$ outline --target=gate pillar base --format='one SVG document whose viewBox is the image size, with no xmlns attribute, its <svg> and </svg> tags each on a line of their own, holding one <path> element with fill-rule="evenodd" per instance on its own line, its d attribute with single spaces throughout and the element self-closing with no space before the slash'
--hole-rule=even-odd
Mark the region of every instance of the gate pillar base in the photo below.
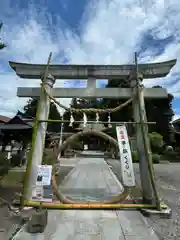
<svg viewBox="0 0 180 240">
<path fill-rule="evenodd" d="M 170 219 L 172 215 L 172 211 L 171 208 L 168 207 L 167 209 L 162 209 L 159 211 L 160 210 L 150 209 L 140 209 L 140 212 L 144 215 L 142 216 L 148 217 L 152 217 L 150 216 L 154 215 L 161 218 Z"/>
</svg>

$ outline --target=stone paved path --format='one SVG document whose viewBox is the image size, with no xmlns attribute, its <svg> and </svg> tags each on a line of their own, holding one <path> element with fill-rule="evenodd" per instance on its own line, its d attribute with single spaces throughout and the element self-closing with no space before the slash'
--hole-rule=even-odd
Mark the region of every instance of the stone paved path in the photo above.
<svg viewBox="0 0 180 240">
<path fill-rule="evenodd" d="M 40 234 L 30 234 L 26 232 L 25 228 L 22 228 L 20 232 L 12 239 L 17 240 L 60 240 L 104 240 L 158 240 L 157 236 L 138 211 L 116 210 L 110 210 L 106 211 L 100 210 L 67 210 L 63 211 L 57 210 L 52 210 L 48 212 L 48 224 L 44 233 Z M 79 160 L 75 168 L 64 182 L 63 187 L 63 192 L 66 193 L 75 199 L 92 200 L 92 197 L 94 200 L 106 198 L 111 195 L 115 195 L 122 191 L 122 186 L 118 181 L 106 163 L 102 158 L 90 159 L 91 158 L 87 158 Z"/>
</svg>

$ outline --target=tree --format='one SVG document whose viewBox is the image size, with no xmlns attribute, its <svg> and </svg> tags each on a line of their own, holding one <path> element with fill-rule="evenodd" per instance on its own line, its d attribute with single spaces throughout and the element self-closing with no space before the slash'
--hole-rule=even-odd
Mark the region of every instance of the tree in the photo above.
<svg viewBox="0 0 180 240">
<path fill-rule="evenodd" d="M 151 147 L 153 153 L 157 153 L 159 154 L 162 150 L 164 144 L 163 137 L 162 135 L 156 132 L 153 132 L 149 134 L 150 139 Z"/>
<path fill-rule="evenodd" d="M 6 46 L 5 44 L 1 42 L 1 37 L 0 40 L 0 50 L 4 49 Z M 0 23 L 0 32 L 2 30 L 3 24 L 4 23 Z"/>
<path fill-rule="evenodd" d="M 149 133 L 156 132 L 162 135 L 163 139 L 166 144 L 171 144 L 171 132 L 169 126 L 169 124 L 172 119 L 173 113 L 172 108 L 172 104 L 173 96 L 170 94 L 168 94 L 168 97 L 163 99 L 145 99 L 145 103 L 147 118 L 148 122 L 156 122 L 156 124 L 149 124 L 148 129 L 149 127 Z M 126 100 L 120 98 L 118 99 L 105 99 L 99 100 L 95 99 L 90 101 L 83 99 L 73 99 L 72 102 L 71 107 L 76 108 L 90 108 L 90 107 L 107 109 L 105 108 L 114 108 L 121 104 L 125 102 Z M 132 104 L 130 104 L 118 112 L 111 113 L 111 121 L 121 122 L 125 122 L 134 121 L 133 116 Z M 110 79 L 106 87 L 107 88 L 114 88 L 118 87 L 125 88 L 130 88 L 130 84 L 128 81 L 124 80 Z M 131 136 L 135 134 L 135 129 L 132 124 L 128 124 L 128 132 Z M 73 124 L 73 128 L 69 129 L 69 122 L 65 126 L 66 131 L 72 131 L 80 125 L 76 123 Z M 108 113 L 103 113 L 105 114 L 100 114 L 100 121 L 108 121 Z M 107 131 L 112 137 L 116 138 L 115 126 Z M 74 120 L 82 120 L 82 113 L 73 113 Z M 65 111 L 64 119 L 68 120 L 70 119 L 70 115 L 69 111 Z M 95 119 L 95 113 L 90 116 L 88 114 L 88 120 Z M 161 88 L 161 86 L 154 86 L 154 88 Z M 107 127 L 108 127 L 108 124 L 103 124 Z"/>
<path fill-rule="evenodd" d="M 111 113 L 111 117 L 112 121 L 132 121 L 132 108 L 131 104 L 129 105 L 121 110 L 122 111 L 114 112 L 112 115 Z M 113 80 L 109 80 L 107 86 L 106 84 L 106 88 L 118 88 L 116 87 L 125 88 L 130 88 L 130 86 L 129 82 L 124 80 L 120 80 L 112 79 Z M 114 108 L 121 104 L 125 102 L 126 100 L 120 98 L 118 99 L 103 99 L 102 104 L 103 105 L 105 105 L 104 108 Z M 107 121 L 108 114 L 107 114 L 105 115 L 104 116 L 104 121 Z"/>
<path fill-rule="evenodd" d="M 24 114 L 27 116 L 35 118 L 36 116 L 37 107 L 38 103 L 38 98 L 30 98 L 27 103 L 24 107 Z M 60 114 L 57 109 L 56 105 L 52 102 L 51 101 L 50 106 L 49 119 L 56 120 L 61 120 L 61 118 Z M 60 132 L 60 128 L 61 124 L 59 123 L 48 123 L 48 129 L 46 129 L 50 132 Z"/>
<path fill-rule="evenodd" d="M 171 141 L 171 136 L 170 138 L 171 132 L 169 126 L 169 124 L 172 119 L 173 113 L 172 109 L 172 105 L 173 95 L 169 94 L 168 93 L 168 98 L 160 99 L 145 99 L 145 103 L 147 116 L 147 120 L 150 122 L 156 122 L 156 124 L 147 126 L 149 127 L 149 132 L 156 132 L 162 135 L 165 143 L 170 145 Z M 128 121 L 133 121 L 132 105 L 130 104 L 131 105 L 127 106 L 120 111 L 115 113 L 111 114 L 111 120 L 114 121 Z M 100 104 L 101 104 L 101 108 L 112 108 L 116 107 L 120 104 L 125 102 L 126 101 L 120 98 L 118 99 L 103 99 Z M 129 82 L 125 80 L 117 80 L 113 79 L 108 81 L 107 88 L 118 87 L 125 88 L 129 88 L 130 86 Z M 100 117 L 102 117 L 101 121 L 107 121 L 108 117 L 108 114 L 105 114 Z M 129 127 L 129 131 L 133 136 L 134 130 L 134 129 L 132 125 L 128 125 Z M 161 86 L 154 86 L 154 88 L 161 88 Z"/>
<path fill-rule="evenodd" d="M 145 101 L 148 121 L 152 122 L 156 122 L 156 124 L 154 125 L 149 125 L 149 132 L 156 132 L 162 135 L 165 143 L 169 145 L 169 143 L 170 145 L 172 140 L 171 135 L 171 130 L 169 126 L 171 121 L 174 114 L 172 108 L 172 102 L 173 98 L 174 98 L 172 94 L 168 94 L 168 97 L 163 99 L 155 99 L 147 100 Z M 161 86 L 156 86 L 153 88 L 161 88 Z"/>
</svg>

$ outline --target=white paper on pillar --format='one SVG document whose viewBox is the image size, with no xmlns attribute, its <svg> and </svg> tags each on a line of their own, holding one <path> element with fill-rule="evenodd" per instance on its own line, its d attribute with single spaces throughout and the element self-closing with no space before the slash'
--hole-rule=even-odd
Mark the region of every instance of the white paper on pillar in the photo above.
<svg viewBox="0 0 180 240">
<path fill-rule="evenodd" d="M 51 184 L 52 172 L 52 165 L 38 165 L 38 172 L 36 181 L 36 185 L 39 186 L 46 186 Z"/>
<path fill-rule="evenodd" d="M 120 126 L 117 126 L 116 129 L 117 136 L 119 149 L 120 155 L 121 170 L 122 176 L 123 185 L 128 187 L 132 187 L 135 186 L 135 179 L 133 166 L 132 159 L 131 151 L 129 141 L 127 132 L 125 124 Z"/>
</svg>

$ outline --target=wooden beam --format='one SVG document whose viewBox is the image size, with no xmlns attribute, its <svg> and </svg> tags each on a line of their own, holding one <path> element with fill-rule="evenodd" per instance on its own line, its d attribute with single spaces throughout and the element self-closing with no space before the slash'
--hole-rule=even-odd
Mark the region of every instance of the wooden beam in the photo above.
<svg viewBox="0 0 180 240">
<path fill-rule="evenodd" d="M 49 72 L 57 79 L 86 79 L 90 76 L 99 79 L 111 79 L 109 78 L 118 79 L 122 79 L 127 78 L 135 67 L 135 65 L 49 65 Z M 176 64 L 176 60 L 169 61 L 158 63 L 143 64 L 139 64 L 139 70 L 143 75 L 143 79 L 150 78 L 154 78 L 165 77 L 170 71 L 172 67 Z M 18 76 L 22 78 L 35 79 L 40 79 L 44 73 L 46 65 L 44 64 L 29 64 L 13 62 L 9 62 L 11 68 L 15 71 Z"/>
<path fill-rule="evenodd" d="M 127 88 L 102 88 L 93 89 L 90 91 L 88 91 L 88 88 L 54 88 L 53 91 L 53 96 L 56 98 L 77 98 L 75 97 L 84 98 L 118 98 L 127 99 L 131 97 L 132 96 L 131 89 Z M 145 98 L 166 98 L 168 95 L 167 90 L 163 88 L 145 88 L 144 90 L 144 94 Z M 39 97 L 40 95 L 40 88 L 31 88 L 19 87 L 17 91 L 17 96 L 20 97 Z"/>
</svg>

